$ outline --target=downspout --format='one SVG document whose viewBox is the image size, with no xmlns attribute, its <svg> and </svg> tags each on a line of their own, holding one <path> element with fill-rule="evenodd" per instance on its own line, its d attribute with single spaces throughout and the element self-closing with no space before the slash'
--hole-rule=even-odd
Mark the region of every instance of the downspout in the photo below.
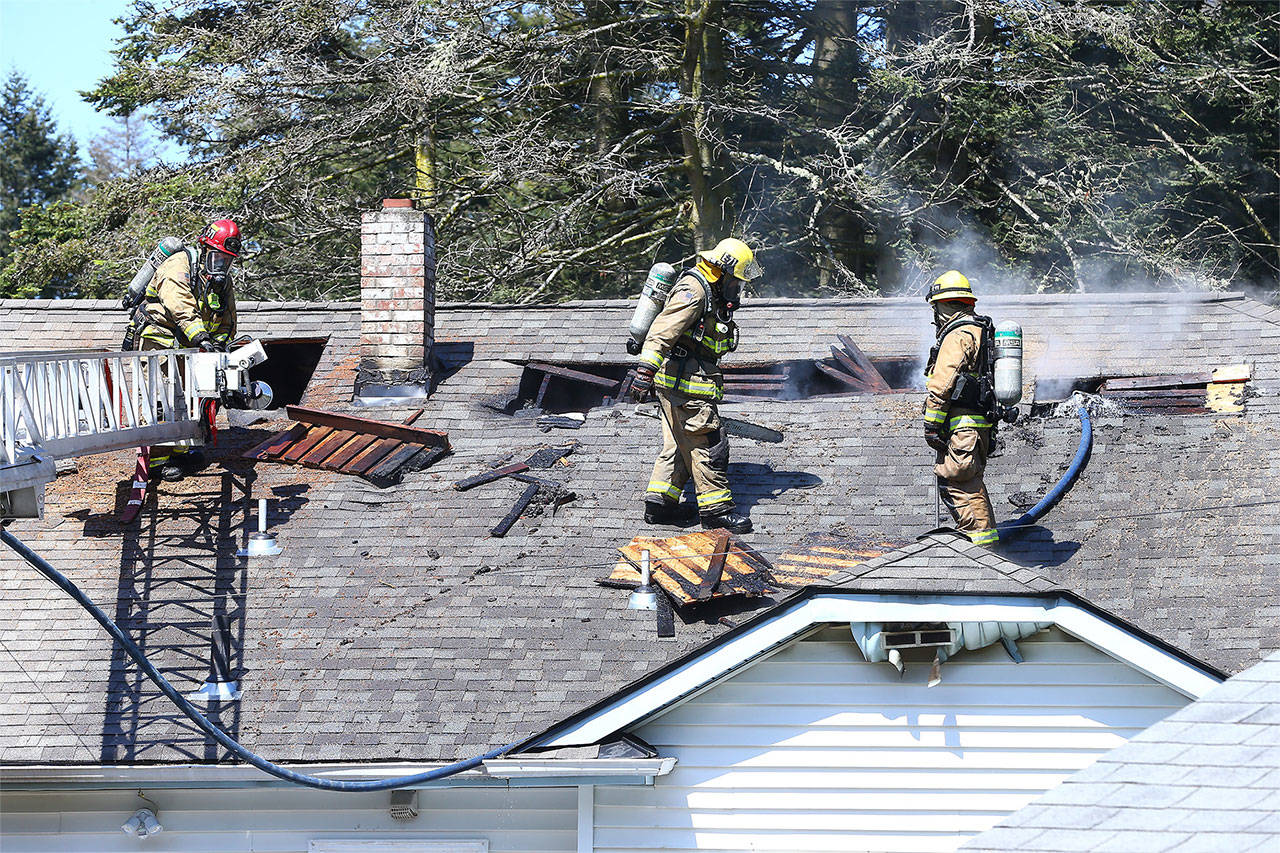
<svg viewBox="0 0 1280 853">
<path fill-rule="evenodd" d="M 1019 518 L 999 526 L 1000 542 L 1007 542 L 1022 535 L 1051 508 L 1055 505 L 1058 501 L 1076 481 L 1090 454 L 1092 446 L 1092 425 L 1086 406 L 1080 405 L 1077 410 L 1081 424 L 1081 434 L 1077 450 L 1067 469 L 1059 480 L 1038 502 Z"/>
<path fill-rule="evenodd" d="M 441 779 L 479 767 L 487 760 L 495 758 L 514 748 L 518 743 L 508 744 L 480 755 L 422 773 L 369 781 L 339 781 L 298 773 L 273 763 L 244 747 L 202 715 L 199 710 L 171 685 L 132 640 L 70 580 L 6 529 L 0 527 L 0 540 L 78 603 L 112 636 L 160 691 L 203 731 L 233 754 L 270 775 L 305 787 L 344 792 L 367 792 L 389 790 Z"/>
</svg>

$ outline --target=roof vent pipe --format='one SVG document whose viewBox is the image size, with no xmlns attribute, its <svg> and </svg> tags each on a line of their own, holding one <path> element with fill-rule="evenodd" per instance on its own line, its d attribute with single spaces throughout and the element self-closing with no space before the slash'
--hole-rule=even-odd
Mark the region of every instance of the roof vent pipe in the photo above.
<svg viewBox="0 0 1280 853">
<path fill-rule="evenodd" d="M 246 547 L 237 553 L 242 557 L 254 557 L 273 556 L 281 553 L 282 549 L 278 544 L 274 534 L 267 532 L 267 498 L 258 498 L 258 530 L 250 535 Z"/>
<path fill-rule="evenodd" d="M 627 607 L 633 610 L 657 610 L 658 605 L 656 593 L 651 584 L 651 569 L 650 554 L 649 550 L 642 550 L 641 555 L 641 579 L 640 586 L 635 589 L 629 597 Z"/>
<path fill-rule="evenodd" d="M 211 701 L 233 701 L 241 698 L 237 681 L 232 678 L 230 662 L 231 635 L 228 617 L 224 614 L 215 614 L 211 625 L 210 674 L 202 687 L 189 696 L 193 699 Z"/>
</svg>

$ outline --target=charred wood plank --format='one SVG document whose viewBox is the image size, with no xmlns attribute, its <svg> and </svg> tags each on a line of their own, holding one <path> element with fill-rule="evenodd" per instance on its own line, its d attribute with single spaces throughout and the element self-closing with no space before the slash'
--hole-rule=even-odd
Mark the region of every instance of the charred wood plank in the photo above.
<svg viewBox="0 0 1280 853">
<path fill-rule="evenodd" d="M 879 371 L 850 337 L 846 335 L 838 335 L 837 338 L 844 348 L 846 352 L 861 370 L 863 374 L 862 378 L 877 391 L 886 392 L 892 390 Z"/>
<path fill-rule="evenodd" d="M 1121 390 L 1102 389 L 1099 395 L 1110 398 L 1132 400 L 1182 398 L 1203 400 L 1207 393 L 1207 389 L 1193 388 L 1147 389 Z"/>
<path fill-rule="evenodd" d="M 535 483 L 527 486 L 506 516 L 491 529 L 491 536 L 498 538 L 504 537 L 535 497 L 540 487 Z"/>
<path fill-rule="evenodd" d="M 388 423 L 350 415 L 340 414 L 296 406 L 287 406 L 286 411 L 291 419 L 303 423 L 323 425 L 384 438 L 392 438 L 423 445 L 443 447 L 447 449 L 449 445 L 447 433 L 442 431 L 430 430 L 408 425 Z"/>
<path fill-rule="evenodd" d="M 308 453 L 299 460 L 302 464 L 321 467 L 327 459 L 345 445 L 358 437 L 357 433 L 347 430 L 336 430 Z"/>
<path fill-rule="evenodd" d="M 529 470 L 529 466 L 524 462 L 519 462 L 481 473 L 458 481 L 453 484 L 453 488 L 458 491 L 464 491 L 480 485 L 495 481 L 501 478 Z"/>
<path fill-rule="evenodd" d="M 841 383 L 847 387 L 854 389 L 870 393 L 875 390 L 868 384 L 860 379 L 843 372 L 824 363 L 825 362 L 815 360 L 814 364 L 820 371 Z"/>
<path fill-rule="evenodd" d="M 381 487 L 397 484 L 402 479 L 403 471 L 407 463 L 424 449 L 420 446 L 406 443 L 402 443 L 400 447 L 373 466 L 362 475 L 367 479 Z"/>
<path fill-rule="evenodd" d="M 350 461 L 343 469 L 346 473 L 364 474 L 399 448 L 403 447 L 407 444 L 397 439 L 380 439 Z"/>
<path fill-rule="evenodd" d="M 292 461 L 297 461 L 304 456 L 313 448 L 334 432 L 333 428 L 320 426 L 313 426 L 308 429 L 305 435 L 279 456 L 279 460 Z"/>
<path fill-rule="evenodd" d="M 655 620 L 657 636 L 661 638 L 675 637 L 675 627 L 672 603 L 664 589 L 659 587 L 655 590 L 657 599 L 657 609 L 655 613 Z"/>
<path fill-rule="evenodd" d="M 719 582 L 724 571 L 730 545 L 730 539 L 727 531 L 720 531 L 712 537 L 712 547 L 706 569 L 701 581 L 693 596 L 695 600 L 705 600 L 710 598 Z"/>
<path fill-rule="evenodd" d="M 620 383 L 616 380 L 573 369 L 540 362 L 530 362 L 526 365 L 531 369 L 537 370 L 546 374 L 558 376 L 567 379 L 607 388 L 612 390 L 618 387 Z"/>
<path fill-rule="evenodd" d="M 749 382 L 735 383 L 725 382 L 724 387 L 727 390 L 731 390 L 737 392 L 764 392 L 775 393 L 779 391 L 783 388 L 783 382 L 773 383 L 747 383 Z"/>
<path fill-rule="evenodd" d="M 355 439 L 347 443 L 339 450 L 323 461 L 324 467 L 341 470 L 358 455 L 379 441 L 379 437 L 375 435 L 357 435 Z"/>
<path fill-rule="evenodd" d="M 299 438 L 305 434 L 307 429 L 304 425 L 295 423 L 285 430 L 272 435 L 259 444 L 243 453 L 242 457 L 264 460 L 272 459 L 288 448 Z"/>
<path fill-rule="evenodd" d="M 1212 380 L 1212 374 L 1208 372 L 1195 372 L 1183 374 L 1138 376 L 1134 377 L 1116 377 L 1108 379 L 1102 384 L 1100 391 L 1131 390 L 1138 390 L 1145 389 L 1149 390 L 1174 388 L 1190 386 L 1205 385 Z"/>
<path fill-rule="evenodd" d="M 543 378 L 540 384 L 539 389 L 535 397 L 534 404 L 535 408 L 542 408 L 543 404 L 552 376 L 550 373 L 544 373 Z"/>
</svg>

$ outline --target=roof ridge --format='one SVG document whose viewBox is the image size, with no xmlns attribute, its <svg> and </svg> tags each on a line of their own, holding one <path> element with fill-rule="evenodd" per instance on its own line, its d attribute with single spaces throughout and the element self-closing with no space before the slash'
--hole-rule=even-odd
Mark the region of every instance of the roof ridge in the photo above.
<svg viewBox="0 0 1280 853">
<path fill-rule="evenodd" d="M 1059 585 L 1030 569 L 969 541 L 961 532 L 948 528 L 941 528 L 921 535 L 917 540 L 870 559 L 850 568 L 830 575 L 816 585 L 831 587 L 839 587 L 853 583 L 889 566 L 912 557 L 927 555 L 930 551 L 939 551 L 962 558 L 968 567 L 993 572 L 1031 592 L 1039 593 L 1060 589 Z"/>
</svg>

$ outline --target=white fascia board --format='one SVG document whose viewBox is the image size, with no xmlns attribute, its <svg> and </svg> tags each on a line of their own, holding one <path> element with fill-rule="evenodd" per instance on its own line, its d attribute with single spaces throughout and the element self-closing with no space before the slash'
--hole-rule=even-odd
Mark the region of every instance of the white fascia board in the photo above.
<svg viewBox="0 0 1280 853">
<path fill-rule="evenodd" d="M 483 765 L 490 776 L 508 779 L 541 778 L 575 778 L 635 776 L 648 778 L 666 775 L 674 768 L 677 760 L 673 757 L 644 759 L 600 759 L 570 760 L 526 758 L 486 760 Z"/>
<path fill-rule="evenodd" d="M 65 766 L 0 766 L 3 790 L 127 789 L 136 787 L 193 789 L 222 788 L 299 787 L 250 766 L 185 764 L 181 765 Z M 486 760 L 482 770 L 475 769 L 409 788 L 468 787 L 516 787 L 525 784 L 590 784 L 592 780 L 606 780 L 608 784 L 650 784 L 654 778 L 671 773 L 677 759 L 660 757 L 648 759 L 601 759 L 567 760 L 527 758 Z M 444 764 L 362 764 L 352 765 L 292 766 L 288 769 L 331 780 L 366 781 L 423 773 Z"/>
<path fill-rule="evenodd" d="M 923 594 L 855 594 L 819 593 L 780 613 L 636 691 L 622 695 L 595 714 L 534 745 L 543 748 L 589 745 L 647 718 L 720 679 L 819 624 L 847 622 L 890 621 L 918 622 L 983 621 L 1051 622 L 1076 637 L 1194 700 L 1221 680 L 1157 646 L 1064 599 L 1033 597 L 942 596 Z"/>
<path fill-rule="evenodd" d="M 4 789 L 66 789 L 87 788 L 106 789 L 123 787 L 212 788 L 297 787 L 295 783 L 291 783 L 248 765 L 175 764 L 171 765 L 116 765 L 40 766 L 16 765 L 0 766 L 0 775 Z M 447 765 L 441 764 L 371 764 L 349 765 L 327 764 L 323 765 L 288 765 L 290 770 L 331 780 L 356 781 L 373 780 L 426 772 Z M 491 784 L 495 782 L 479 770 L 471 770 L 436 782 L 432 786 Z"/>
</svg>

